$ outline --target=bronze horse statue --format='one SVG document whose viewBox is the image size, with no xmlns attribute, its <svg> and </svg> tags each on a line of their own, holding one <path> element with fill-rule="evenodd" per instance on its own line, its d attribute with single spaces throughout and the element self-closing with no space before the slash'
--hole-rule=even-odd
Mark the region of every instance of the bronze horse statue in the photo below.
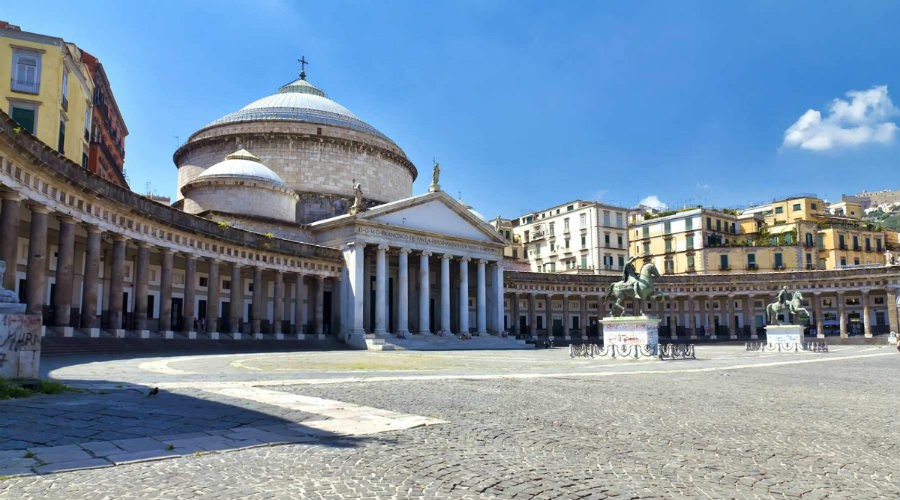
<svg viewBox="0 0 900 500">
<path fill-rule="evenodd" d="M 647 262 L 642 266 L 639 276 L 630 279 L 626 281 L 617 281 L 609 286 L 605 302 L 608 303 L 612 302 L 613 311 L 611 316 L 623 316 L 625 312 L 625 308 L 622 304 L 622 300 L 627 296 L 639 301 L 640 305 L 640 314 L 644 316 L 644 303 L 649 299 L 662 300 L 666 295 L 662 292 L 654 289 L 654 278 L 661 276 L 657 268 L 653 262 Z"/>
</svg>

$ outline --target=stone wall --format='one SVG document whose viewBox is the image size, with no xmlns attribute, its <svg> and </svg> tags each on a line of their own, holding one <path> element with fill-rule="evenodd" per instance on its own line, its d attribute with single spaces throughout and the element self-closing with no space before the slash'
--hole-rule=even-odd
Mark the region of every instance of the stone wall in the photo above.
<svg viewBox="0 0 900 500">
<path fill-rule="evenodd" d="M 248 182 L 237 185 L 232 182 L 207 182 L 200 185 L 192 185 L 187 192 L 183 208 L 186 213 L 200 213 L 208 211 L 212 211 L 249 216 L 263 217 L 292 223 L 296 221 L 296 197 L 282 190 L 274 190 L 262 185 Z"/>
</svg>

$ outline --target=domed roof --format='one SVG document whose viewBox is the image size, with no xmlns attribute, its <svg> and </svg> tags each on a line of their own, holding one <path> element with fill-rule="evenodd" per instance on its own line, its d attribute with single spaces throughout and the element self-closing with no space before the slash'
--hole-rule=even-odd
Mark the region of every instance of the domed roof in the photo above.
<svg viewBox="0 0 900 500">
<path fill-rule="evenodd" d="M 203 129 L 216 125 L 239 122 L 265 120 L 278 120 L 304 122 L 344 127 L 374 135 L 393 143 L 390 139 L 373 127 L 360 119 L 345 107 L 326 97 L 325 93 L 310 83 L 303 77 L 281 87 L 277 93 L 255 101 L 235 112 L 226 115 L 206 125 Z"/>
<path fill-rule="evenodd" d="M 195 180 L 200 181 L 226 177 L 233 178 L 237 177 L 258 180 L 268 181 L 281 187 L 286 187 L 284 181 L 273 171 L 261 163 L 259 159 L 244 149 L 242 149 L 225 157 L 225 160 L 210 167 L 197 176 Z"/>
<path fill-rule="evenodd" d="M 477 211 L 469 204 L 463 200 L 460 195 L 457 201 L 465 207 L 469 212 L 482 221 L 487 222 L 487 220 L 482 214 Z"/>
</svg>

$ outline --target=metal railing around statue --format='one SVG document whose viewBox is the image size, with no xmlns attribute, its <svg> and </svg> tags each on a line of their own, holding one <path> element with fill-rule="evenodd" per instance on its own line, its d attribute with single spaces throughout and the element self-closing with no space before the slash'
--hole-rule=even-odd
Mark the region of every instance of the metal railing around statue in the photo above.
<svg viewBox="0 0 900 500">
<path fill-rule="evenodd" d="M 828 352 L 828 345 L 824 342 L 793 342 L 777 343 L 755 342 L 751 341 L 746 343 L 746 351 L 761 352 Z"/>
<path fill-rule="evenodd" d="M 620 358 L 628 358 L 635 359 L 652 357 L 661 360 L 696 359 L 694 344 L 660 344 L 656 346 L 650 345 L 612 345 L 606 346 L 599 344 L 582 344 L 578 345 L 570 344 L 569 349 L 570 358 L 587 358 L 604 357 L 613 359 Z"/>
</svg>

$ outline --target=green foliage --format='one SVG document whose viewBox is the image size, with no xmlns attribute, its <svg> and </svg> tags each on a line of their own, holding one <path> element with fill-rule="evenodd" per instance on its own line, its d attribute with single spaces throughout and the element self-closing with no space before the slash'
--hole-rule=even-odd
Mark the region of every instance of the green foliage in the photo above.
<svg viewBox="0 0 900 500">
<path fill-rule="evenodd" d="M 15 134 L 20 134 L 23 130 L 23 128 L 19 126 L 17 126 L 12 129 Z"/>
<path fill-rule="evenodd" d="M 889 230 L 900 231 L 900 213 L 892 215 L 885 218 L 882 222 L 883 227 Z"/>
<path fill-rule="evenodd" d="M 233 226 L 232 222 L 223 220 L 218 222 L 218 226 L 223 229 L 225 229 L 229 228 Z"/>
<path fill-rule="evenodd" d="M 39 387 L 37 392 L 44 394 L 59 394 L 71 390 L 70 388 L 60 382 L 52 380 L 41 380 Z"/>
<path fill-rule="evenodd" d="M 35 457 L 34 456 L 34 454 L 32 452 L 28 451 L 26 451 L 23 456 L 23 458 L 27 458 L 26 459 Z"/>
<path fill-rule="evenodd" d="M 168 444 L 165 449 L 165 450 L 170 451 L 174 450 L 175 448 L 173 444 Z"/>
<path fill-rule="evenodd" d="M 266 232 L 264 236 L 269 239 L 273 239 L 275 237 L 274 233 L 270 232 Z"/>
<path fill-rule="evenodd" d="M 40 380 L 36 386 L 30 384 L 26 385 L 24 380 L 15 379 L 11 380 L 0 379 L 0 399 L 24 398 L 29 397 L 35 394 L 59 394 L 73 389 L 57 381 L 49 380 Z"/>
</svg>

